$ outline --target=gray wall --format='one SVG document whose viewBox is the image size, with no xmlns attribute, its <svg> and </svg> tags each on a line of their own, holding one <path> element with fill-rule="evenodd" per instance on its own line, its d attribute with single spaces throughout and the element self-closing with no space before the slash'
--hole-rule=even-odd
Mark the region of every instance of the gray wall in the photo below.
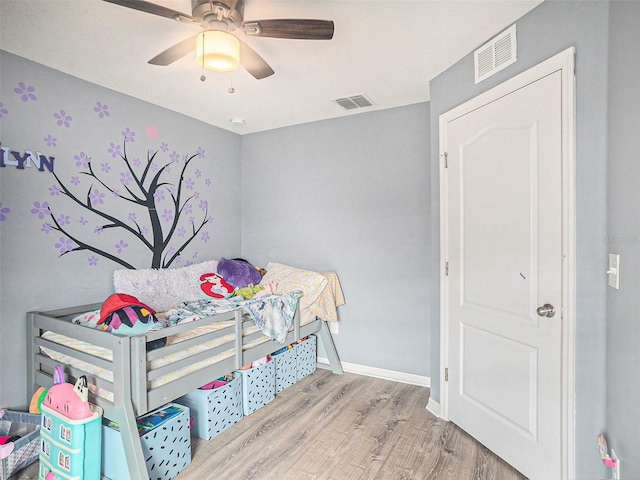
<svg viewBox="0 0 640 480">
<path fill-rule="evenodd" d="M 607 241 L 609 252 L 621 254 L 621 290 L 608 289 L 607 362 L 608 394 L 607 433 L 609 446 L 613 448 L 622 460 L 621 467 L 622 478 L 640 478 L 640 436 L 638 432 L 640 420 L 640 324 L 637 319 L 640 306 L 640 198 L 638 191 L 640 172 L 640 97 L 637 80 L 640 76 L 640 64 L 637 48 L 640 43 L 640 31 L 637 24 L 640 19 L 640 2 L 616 2 L 611 4 L 610 15 L 609 95 L 608 196 L 608 236 Z"/>
<path fill-rule="evenodd" d="M 609 26 L 609 2 L 559 1 L 548 0 L 517 21 L 518 59 L 516 63 L 479 84 L 474 84 L 472 53 L 465 57 L 431 82 L 431 171 L 431 220 L 433 249 L 430 264 L 432 270 L 437 271 L 439 263 L 438 119 L 441 114 L 515 75 L 572 46 L 576 46 L 577 98 L 576 190 L 577 200 L 577 248 L 576 387 L 576 478 L 602 478 L 605 474 L 595 447 L 596 436 L 606 428 L 606 280 L 605 271 L 607 248 L 603 240 L 606 236 L 607 172 L 607 62 Z M 435 400 L 440 401 L 439 321 L 431 322 L 432 395 Z M 439 286 L 435 276 L 432 285 L 432 319 L 439 319 Z M 629 46 L 629 55 L 636 55 L 634 47 Z"/>
<path fill-rule="evenodd" d="M 123 144 L 123 133 L 128 128 L 135 133 L 134 141 L 126 144 L 128 158 L 145 162 L 148 149 L 159 150 L 164 142 L 168 151 L 160 150 L 157 159 L 163 165 L 170 162 L 174 150 L 180 157 L 204 150 L 203 157 L 194 160 L 185 174 L 194 186 L 183 193 L 197 194 L 192 211 L 181 218 L 186 230 L 190 229 L 189 215 L 199 223 L 204 216 L 199 203 L 207 200 L 210 221 L 183 253 L 178 266 L 220 257 L 240 255 L 241 238 L 240 173 L 241 137 L 158 107 L 97 86 L 4 52 L 0 52 L 1 87 L 0 94 L 0 129 L 2 146 L 23 154 L 25 150 L 37 151 L 54 158 L 54 173 L 84 201 L 91 183 L 105 194 L 107 189 L 85 174 L 86 168 L 76 166 L 76 156 L 83 152 L 92 158 L 96 173 L 125 194 L 119 175 L 125 171 L 122 161 L 107 152 L 112 143 L 121 148 Z M 52 220 L 32 213 L 34 202 L 48 202 L 56 217 L 67 216 L 69 223 L 63 227 L 80 240 L 110 252 L 121 239 L 129 245 L 117 256 L 124 258 L 137 268 L 151 267 L 150 251 L 120 228 L 110 228 L 97 235 L 93 228 L 105 223 L 52 188 L 56 183 L 52 173 L 34 167 L 21 169 L 8 165 L 0 169 L 0 293 L 0 406 L 10 408 L 25 407 L 30 396 L 26 384 L 26 312 L 30 310 L 52 309 L 103 301 L 112 291 L 111 274 L 120 265 L 87 251 L 76 251 L 60 256 L 60 238 L 69 236 L 42 226 Z M 133 226 L 128 214 L 134 212 L 141 227 L 149 227 L 148 211 L 142 211 L 108 193 L 101 208 Z M 180 163 L 172 165 L 164 179 L 177 184 Z M 54 114 L 60 115 L 60 109 L 69 117 L 68 126 L 58 124 Z M 32 96 L 23 101 L 21 91 L 33 86 Z M 97 102 L 107 106 L 108 115 L 101 116 Z M 145 128 L 154 125 L 158 135 L 147 135 Z M 163 211 L 172 207 L 165 200 L 157 202 Z M 177 249 L 182 237 L 175 235 L 173 244 Z M 102 172 L 102 163 L 111 168 L 110 174 Z M 206 231 L 210 238 L 203 240 L 201 234 Z M 170 222 L 162 220 L 165 231 Z M 142 166 L 133 169 L 141 173 Z"/>
<path fill-rule="evenodd" d="M 255 262 L 276 261 L 320 271 L 332 270 L 338 273 L 346 298 L 346 305 L 340 308 L 340 333 L 334 337 L 342 361 L 425 376 L 430 376 L 429 285 L 432 273 L 428 269 L 429 235 L 429 104 L 418 104 L 412 106 L 367 113 L 244 136 L 242 170 L 243 194 L 243 255 Z"/>
</svg>

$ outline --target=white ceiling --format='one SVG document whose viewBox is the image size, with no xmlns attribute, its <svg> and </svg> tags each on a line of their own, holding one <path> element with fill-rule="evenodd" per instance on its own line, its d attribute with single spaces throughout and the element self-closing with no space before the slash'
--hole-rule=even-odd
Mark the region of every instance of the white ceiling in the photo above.
<svg viewBox="0 0 640 480">
<path fill-rule="evenodd" d="M 332 99 L 364 93 L 374 102 L 374 106 L 354 111 L 358 113 L 429 101 L 429 81 L 539 4 L 543 0 L 346 0 L 245 0 L 244 20 L 276 18 L 307 18 L 330 19 L 335 22 L 335 37 L 329 41 L 290 40 L 239 36 L 269 63 L 276 74 L 258 81 L 242 69 L 229 73 L 206 72 L 206 81 L 199 80 L 202 72 L 191 54 L 167 67 L 149 65 L 147 61 L 170 46 L 198 32 L 197 27 L 97 0 L 0 0 L 0 48 L 4 50 L 91 82 L 184 114 L 241 135 L 290 125 L 354 114 L 337 106 Z M 150 0 L 156 3 L 191 15 L 191 0 Z M 231 118 L 244 118 L 246 125 L 231 125 Z M 227 93 L 231 85 L 236 93 Z"/>
</svg>

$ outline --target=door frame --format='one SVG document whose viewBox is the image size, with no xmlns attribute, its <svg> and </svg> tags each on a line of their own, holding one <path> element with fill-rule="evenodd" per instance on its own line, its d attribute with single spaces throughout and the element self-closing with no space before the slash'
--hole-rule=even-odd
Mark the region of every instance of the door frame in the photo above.
<svg viewBox="0 0 640 480">
<path fill-rule="evenodd" d="M 554 72 L 561 71 L 562 93 L 562 164 L 561 169 L 562 209 L 562 305 L 560 309 L 562 322 L 561 359 L 561 429 L 561 480 L 567 480 L 575 477 L 575 430 L 574 426 L 575 410 L 574 406 L 575 392 L 575 316 L 576 309 L 575 216 L 575 72 L 575 47 L 570 47 L 541 63 L 439 116 L 440 244 L 440 367 L 441 417 L 449 421 L 448 410 L 449 392 L 445 372 L 449 365 L 449 314 L 448 310 L 449 286 L 445 266 L 449 256 L 447 223 L 448 207 L 448 185 L 445 150 L 447 142 L 447 123 L 467 113 L 508 94 Z"/>
</svg>

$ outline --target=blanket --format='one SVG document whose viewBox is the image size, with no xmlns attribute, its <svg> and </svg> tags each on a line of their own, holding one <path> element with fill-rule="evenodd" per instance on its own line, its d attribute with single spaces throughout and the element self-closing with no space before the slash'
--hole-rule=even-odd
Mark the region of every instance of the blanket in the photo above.
<svg viewBox="0 0 640 480">
<path fill-rule="evenodd" d="M 241 308 L 251 316 L 255 324 L 270 338 L 280 344 L 284 344 L 288 332 L 291 327 L 295 313 L 298 300 L 301 295 L 301 291 L 294 291 L 283 294 L 268 295 L 245 300 L 241 297 L 233 297 L 229 299 L 211 299 L 183 302 L 175 308 L 168 310 L 165 315 L 167 327 L 230 311 L 237 308 Z"/>
</svg>

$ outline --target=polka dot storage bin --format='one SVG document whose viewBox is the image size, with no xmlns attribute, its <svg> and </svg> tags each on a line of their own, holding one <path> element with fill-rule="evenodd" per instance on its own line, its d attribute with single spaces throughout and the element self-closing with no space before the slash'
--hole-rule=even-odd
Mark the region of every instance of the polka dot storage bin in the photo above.
<svg viewBox="0 0 640 480">
<path fill-rule="evenodd" d="M 275 363 L 270 361 L 263 365 L 249 369 L 236 371 L 240 374 L 242 382 L 242 403 L 244 416 L 249 415 L 272 401 L 275 397 Z"/>
<path fill-rule="evenodd" d="M 197 389 L 177 399 L 177 403 L 189 407 L 193 421 L 192 434 L 202 439 L 209 440 L 215 437 L 242 419 L 243 415 L 242 398 L 242 387 L 241 376 L 236 373 L 232 381 L 221 387 L 208 390 Z"/>
<path fill-rule="evenodd" d="M 314 372 L 317 367 L 316 351 L 317 347 L 317 343 L 316 336 L 310 335 L 305 341 L 295 345 L 294 349 L 296 350 L 296 380 L 298 381 Z"/>
<path fill-rule="evenodd" d="M 292 348 L 284 348 L 273 354 L 272 359 L 275 364 L 275 393 L 277 394 L 296 383 L 297 379 L 297 351 L 292 345 Z"/>
</svg>

